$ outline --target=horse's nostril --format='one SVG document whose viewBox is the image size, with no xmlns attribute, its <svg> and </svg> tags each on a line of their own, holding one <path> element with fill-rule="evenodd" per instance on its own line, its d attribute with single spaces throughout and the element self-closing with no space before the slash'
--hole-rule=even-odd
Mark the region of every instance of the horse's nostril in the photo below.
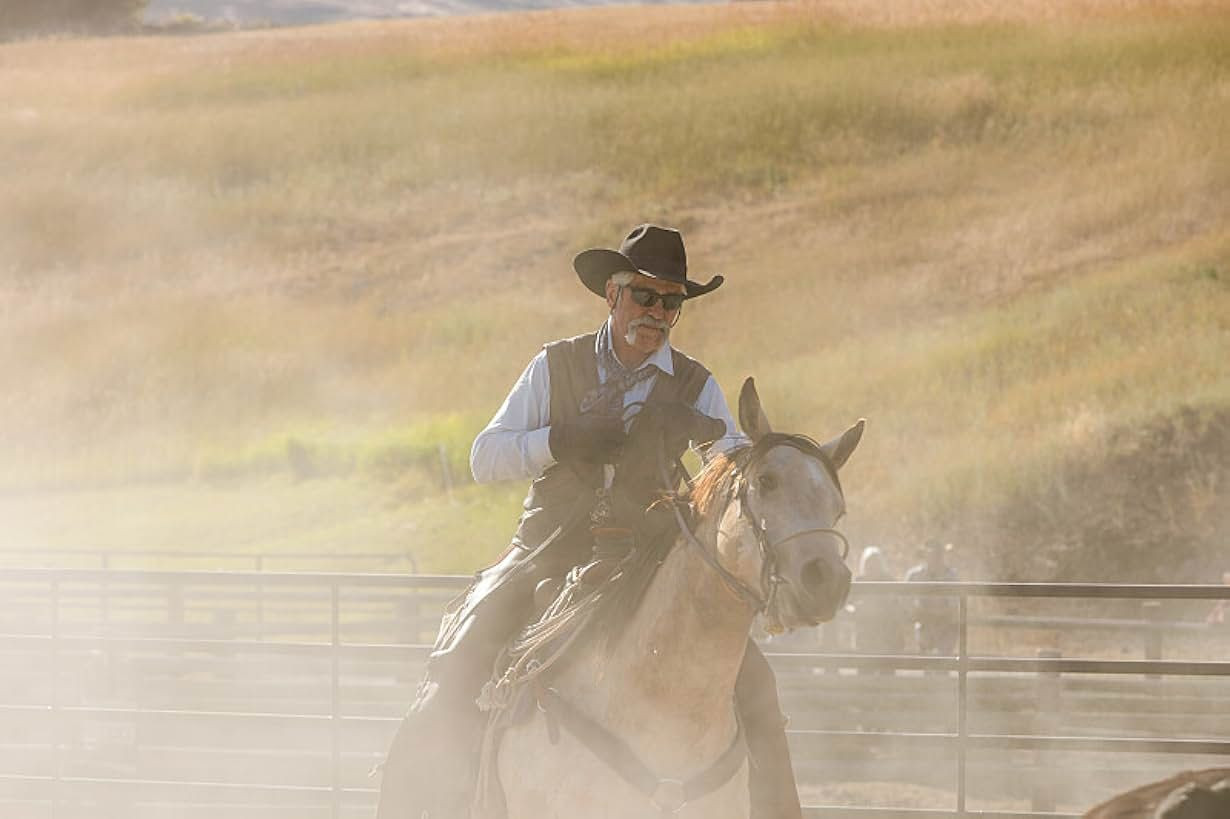
<svg viewBox="0 0 1230 819">
<path fill-rule="evenodd" d="M 822 591 L 828 579 L 828 574 L 821 560 L 815 559 L 805 564 L 801 571 L 800 578 L 803 588 L 811 594 L 816 594 Z"/>
</svg>

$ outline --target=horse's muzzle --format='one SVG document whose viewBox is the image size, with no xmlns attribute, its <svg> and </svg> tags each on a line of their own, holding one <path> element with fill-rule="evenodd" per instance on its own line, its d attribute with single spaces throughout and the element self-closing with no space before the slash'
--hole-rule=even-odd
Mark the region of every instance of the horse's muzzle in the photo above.
<svg viewBox="0 0 1230 819">
<path fill-rule="evenodd" d="M 849 593 L 851 581 L 851 572 L 844 562 L 834 556 L 813 556 L 800 560 L 797 570 L 782 571 L 783 587 L 778 594 L 784 593 L 785 599 L 781 601 L 783 624 L 790 628 L 808 625 L 814 625 L 831 620 L 844 605 Z"/>
</svg>

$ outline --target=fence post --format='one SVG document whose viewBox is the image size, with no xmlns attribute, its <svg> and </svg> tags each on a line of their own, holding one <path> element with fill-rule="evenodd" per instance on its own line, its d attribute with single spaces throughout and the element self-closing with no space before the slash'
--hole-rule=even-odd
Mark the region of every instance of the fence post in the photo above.
<svg viewBox="0 0 1230 819">
<path fill-rule="evenodd" d="M 1145 645 L 1145 659 L 1149 661 L 1160 661 L 1163 657 L 1163 645 L 1164 635 L 1161 627 L 1162 611 L 1161 600 L 1147 600 L 1142 602 L 1142 612 L 1143 618 L 1146 622 Z M 1161 674 L 1153 673 L 1146 675 L 1148 679 L 1161 679 Z"/>
<path fill-rule="evenodd" d="M 340 681 L 340 590 L 338 582 L 335 578 L 330 584 L 331 598 L 331 764 L 332 769 L 331 810 L 332 819 L 340 819 L 341 809 L 341 780 Z"/>
<path fill-rule="evenodd" d="M 256 588 L 256 633 L 257 639 L 263 641 L 265 638 L 265 627 L 264 604 L 265 584 L 258 581 Z M 258 574 L 263 574 L 264 570 L 264 556 L 259 554 L 255 557 L 255 569 Z"/>
<path fill-rule="evenodd" d="M 958 685 L 958 749 L 957 815 L 962 816 L 966 815 L 966 802 L 967 756 L 966 752 L 968 696 L 967 685 L 968 659 L 968 597 L 962 590 L 959 594 Z"/>
<path fill-rule="evenodd" d="M 445 447 L 442 443 L 438 443 L 437 447 L 442 473 L 443 482 L 447 497 L 450 502 L 454 501 L 453 492 L 453 481 L 449 464 L 448 455 Z"/>
<path fill-rule="evenodd" d="M 185 608 L 184 591 L 183 585 L 173 581 L 167 590 L 168 602 L 168 624 L 182 627 L 184 623 Z M 179 636 L 183 636 L 182 629 L 177 629 L 175 633 Z"/>
<path fill-rule="evenodd" d="M 1043 670 L 1036 679 L 1036 705 L 1034 729 L 1036 735 L 1052 736 L 1061 722 L 1059 715 L 1061 704 L 1061 688 L 1059 671 Z M 1033 752 L 1034 768 L 1033 787 L 1031 795 L 1031 812 L 1055 812 L 1056 800 L 1050 776 L 1038 776 L 1039 772 L 1047 770 L 1044 750 L 1038 749 Z M 1038 649 L 1035 655 L 1041 659 L 1058 659 L 1063 655 L 1058 650 Z"/>
<path fill-rule="evenodd" d="M 51 639 L 51 693 L 52 721 L 51 732 L 53 775 L 51 819 L 56 819 L 59 811 L 62 794 L 63 765 L 61 736 L 62 726 L 59 689 L 60 585 L 59 580 L 53 579 L 51 583 L 51 619 L 50 623 Z"/>
<path fill-rule="evenodd" d="M 108 580 L 104 579 L 101 585 L 101 619 L 104 626 L 104 631 L 109 633 L 110 627 L 110 585 Z M 105 570 L 110 568 L 110 558 L 108 554 L 104 553 L 101 559 L 101 567 Z"/>
</svg>

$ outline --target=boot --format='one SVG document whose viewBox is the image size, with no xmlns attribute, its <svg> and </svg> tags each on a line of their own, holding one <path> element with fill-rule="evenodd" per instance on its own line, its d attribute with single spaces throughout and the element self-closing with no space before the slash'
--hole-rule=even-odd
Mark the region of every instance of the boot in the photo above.
<svg viewBox="0 0 1230 819">
<path fill-rule="evenodd" d="M 780 709 L 774 673 L 756 644 L 750 639 L 736 683 L 736 703 L 743 723 L 750 761 L 749 771 L 750 819 L 801 819 L 802 812 L 785 731 L 786 719 Z"/>
<path fill-rule="evenodd" d="M 376 819 L 460 819 L 467 815 L 477 773 L 478 746 L 482 736 L 483 716 L 473 703 L 441 692 L 440 684 L 426 678 L 420 688 L 419 695 L 398 728 L 383 765 Z"/>
<path fill-rule="evenodd" d="M 474 791 L 481 741 L 487 717 L 475 703 L 501 649 L 524 622 L 532 605 L 533 586 L 518 578 L 496 586 L 475 606 L 448 646 L 433 653 L 415 701 L 399 726 L 384 764 L 376 819 L 457 819 L 466 816 Z"/>
</svg>

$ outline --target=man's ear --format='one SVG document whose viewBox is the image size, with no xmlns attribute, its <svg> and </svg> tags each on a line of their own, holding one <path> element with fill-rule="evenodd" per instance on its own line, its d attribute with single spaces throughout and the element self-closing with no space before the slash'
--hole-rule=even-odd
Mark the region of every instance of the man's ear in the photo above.
<svg viewBox="0 0 1230 819">
<path fill-rule="evenodd" d="M 607 278 L 605 286 L 605 294 L 608 307 L 612 312 L 615 308 L 618 297 L 619 287 L 613 282 L 611 278 Z"/>
</svg>

